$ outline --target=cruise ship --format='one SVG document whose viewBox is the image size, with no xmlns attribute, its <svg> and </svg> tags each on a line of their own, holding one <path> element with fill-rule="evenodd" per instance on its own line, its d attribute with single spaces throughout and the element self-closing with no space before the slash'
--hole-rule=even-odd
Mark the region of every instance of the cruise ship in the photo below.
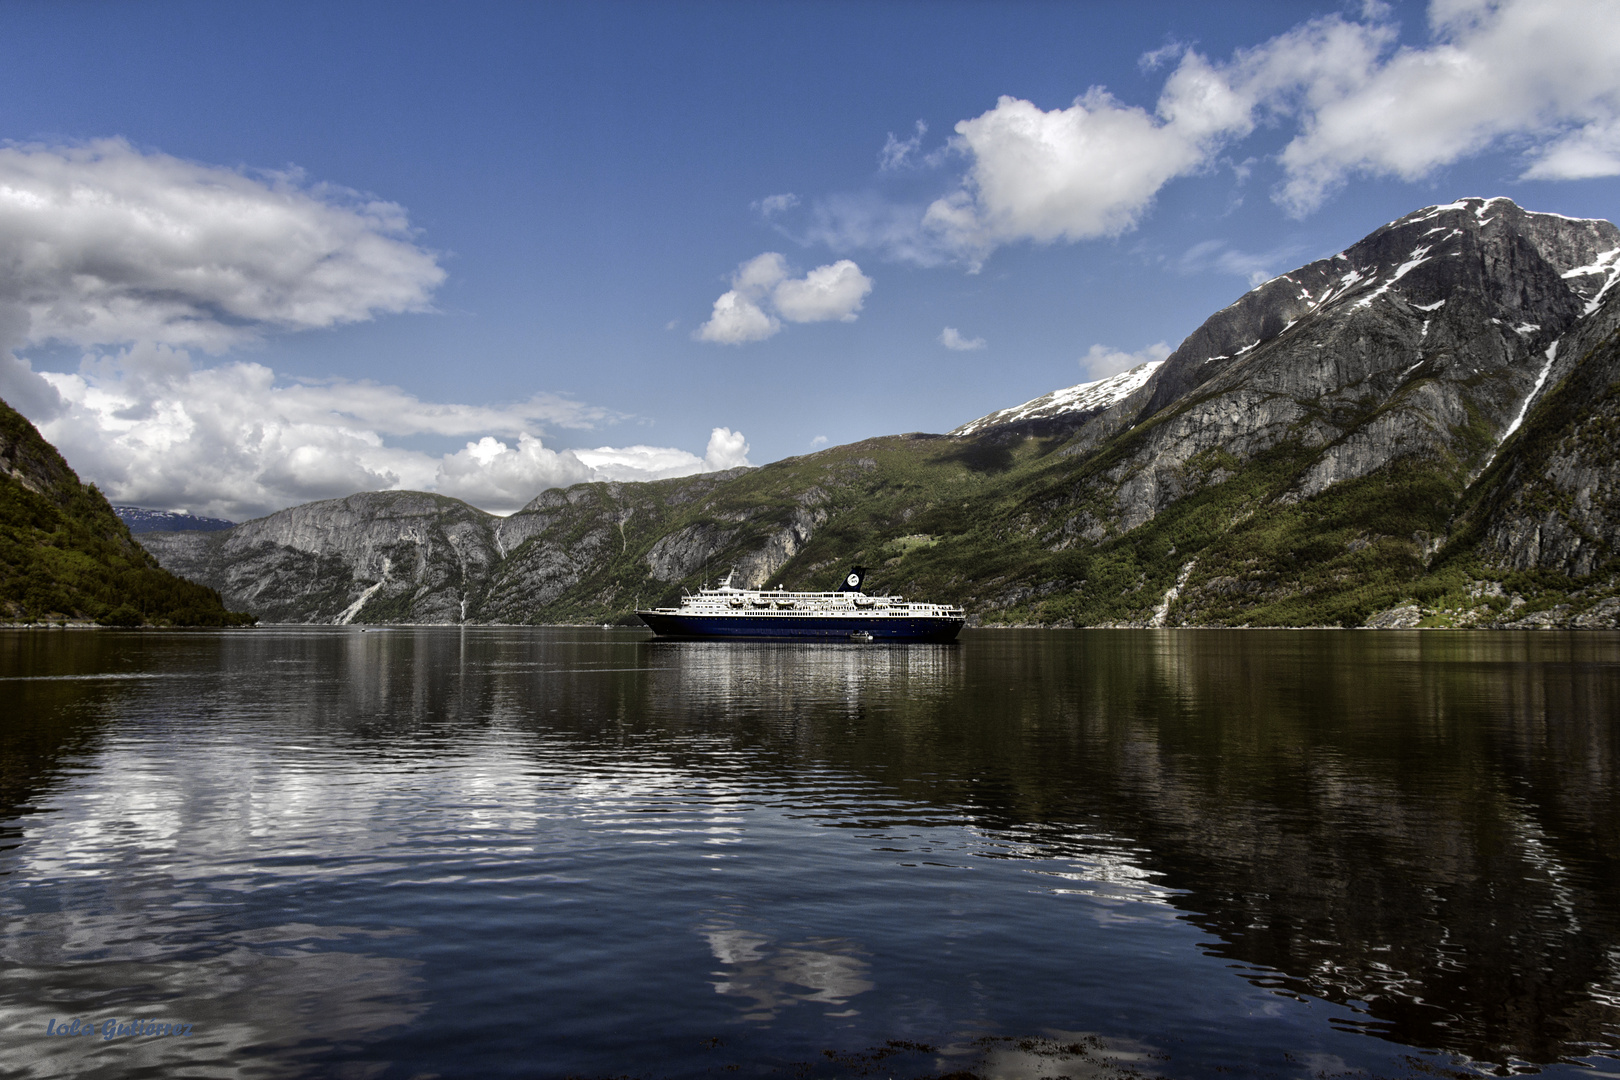
<svg viewBox="0 0 1620 1080">
<path fill-rule="evenodd" d="M 716 587 L 683 596 L 681 606 L 635 612 L 659 637 L 698 639 L 729 638 L 758 638 L 946 643 L 956 639 L 966 620 L 961 607 L 905 601 L 901 596 L 868 596 L 862 590 L 866 569 L 856 566 L 834 592 L 803 592 L 733 588 L 730 574 Z"/>
</svg>

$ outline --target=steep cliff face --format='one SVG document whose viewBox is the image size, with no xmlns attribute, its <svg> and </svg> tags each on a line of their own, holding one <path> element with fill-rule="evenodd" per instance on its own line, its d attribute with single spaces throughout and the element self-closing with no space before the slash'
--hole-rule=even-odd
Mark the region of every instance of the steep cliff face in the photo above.
<svg viewBox="0 0 1620 1080">
<path fill-rule="evenodd" d="M 871 587 L 959 601 L 984 620 L 1068 625 L 1611 625 L 1620 611 L 1614 446 L 1620 317 L 1620 231 L 1613 224 L 1526 212 L 1506 199 L 1467 199 L 1424 209 L 1379 229 L 1348 250 L 1267 282 L 1206 321 L 1166 361 L 989 414 L 948 434 L 880 438 L 754 469 L 647 484 L 594 484 L 545 493 L 504 521 L 437 497 L 392 492 L 296 508 L 218 535 L 151 538 L 165 564 L 199 577 L 266 618 L 379 621 L 603 621 L 733 571 L 739 584 L 823 588 L 852 560 L 876 567 Z"/>
<path fill-rule="evenodd" d="M 1480 472 L 1532 393 L 1541 387 L 1560 338 L 1573 329 L 1610 278 L 1584 270 L 1620 246 L 1620 229 L 1607 222 L 1582 222 L 1524 211 L 1505 199 L 1464 201 L 1425 209 L 1380 229 L 1343 253 L 1267 282 L 1201 326 L 1161 367 L 1140 420 L 1156 420 L 1098 481 L 1103 509 L 1082 533 L 1097 538 L 1136 528 L 1207 480 L 1191 461 L 1214 448 L 1242 463 L 1286 446 L 1301 462 L 1288 497 L 1301 500 L 1409 458 L 1442 471 L 1451 482 L 1466 484 Z"/>
<path fill-rule="evenodd" d="M 83 484 L 61 456 L 25 418 L 0 401 L 0 620 L 29 622 L 58 619 L 90 619 L 113 625 L 232 625 L 251 620 L 225 609 L 215 592 L 174 576 L 138 544 L 98 490 Z"/>
<path fill-rule="evenodd" d="M 1570 595 L 1538 611 L 1492 613 L 1501 624 L 1609 626 L 1620 620 L 1620 419 L 1620 294 L 1602 299 L 1581 327 L 1563 340 L 1547 391 L 1532 404 L 1520 429 L 1502 446 L 1499 456 L 1464 502 L 1455 522 L 1455 539 L 1446 554 L 1457 563 L 1473 560 L 1496 574 L 1513 574 L 1556 594 L 1568 582 Z"/>
<path fill-rule="evenodd" d="M 1540 569 L 1577 577 L 1590 575 L 1614 559 L 1620 528 L 1620 477 L 1615 450 L 1620 434 L 1620 336 L 1611 335 L 1585 358 L 1581 367 L 1548 400 L 1544 410 L 1505 465 L 1500 495 L 1491 509 L 1485 530 L 1486 552 L 1493 562 L 1519 570 Z"/>
<path fill-rule="evenodd" d="M 306 504 L 223 531 L 142 534 L 142 542 L 178 573 L 212 584 L 229 600 L 273 622 L 350 622 L 365 611 L 367 621 L 454 622 L 463 619 L 463 603 L 476 600 L 501 556 L 496 537 L 496 519 L 452 498 L 416 492 L 382 492 Z"/>
</svg>

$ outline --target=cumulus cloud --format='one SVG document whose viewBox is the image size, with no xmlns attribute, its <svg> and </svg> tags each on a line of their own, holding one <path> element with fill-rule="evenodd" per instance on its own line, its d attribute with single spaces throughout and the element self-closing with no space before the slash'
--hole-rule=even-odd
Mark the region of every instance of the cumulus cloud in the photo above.
<svg viewBox="0 0 1620 1080">
<path fill-rule="evenodd" d="M 1620 175 L 1620 4 L 1587 0 L 1434 0 L 1429 9 L 1427 44 L 1403 47 L 1388 7 L 1365 3 L 1360 17 L 1320 16 L 1219 61 L 1176 43 L 1142 57 L 1145 72 L 1173 64 L 1151 109 L 1123 101 L 1102 87 L 1093 87 L 1063 108 L 1045 109 L 1028 100 L 1004 95 L 991 110 L 957 123 L 947 148 L 967 165 L 948 190 L 925 205 L 898 205 L 871 193 L 829 196 L 811 206 L 802 238 L 842 250 L 869 248 L 925 266 L 954 261 L 975 270 L 999 246 L 1017 242 L 1057 243 L 1116 236 L 1135 227 L 1167 183 L 1214 167 L 1224 146 L 1246 139 L 1263 122 L 1293 129 L 1276 161 L 1283 172 L 1274 199 L 1293 215 L 1309 213 L 1354 175 L 1373 175 L 1418 180 L 1447 165 L 1493 148 L 1518 148 L 1526 155 L 1525 179 L 1575 179 Z M 921 131 L 910 140 L 890 135 L 879 156 L 885 172 L 910 162 L 920 148 Z"/>
<path fill-rule="evenodd" d="M 98 345 L 151 342 L 219 352 L 270 330 L 320 328 L 369 319 L 377 314 L 424 310 L 444 274 L 434 255 L 416 245 L 402 207 L 332 186 L 307 184 L 296 171 L 255 175 L 136 150 L 120 139 L 67 146 L 24 145 L 0 147 L 0 302 L 23 318 L 25 341 Z"/>
<path fill-rule="evenodd" d="M 0 146 L 0 395 L 34 421 L 77 469 L 117 501 L 242 519 L 308 500 L 368 490 L 406 488 L 441 491 L 495 511 L 516 509 L 546 487 L 606 477 L 647 478 L 729 467 L 747 459 L 742 436 L 719 428 L 706 457 L 652 447 L 594 451 L 594 461 L 545 447 L 536 431 L 548 428 L 588 429 L 616 418 L 602 409 L 548 394 L 496 407 L 426 401 L 397 387 L 357 380 L 282 380 L 267 366 L 238 360 L 197 365 L 191 352 L 216 354 L 270 333 L 327 328 L 390 313 L 426 310 L 445 274 L 432 253 L 418 246 L 402 207 L 329 185 L 309 183 L 296 171 L 252 174 L 137 150 L 119 139 L 64 146 Z M 88 350 L 74 372 L 36 371 L 27 356 L 31 346 L 76 345 Z M 406 437 L 470 439 L 461 450 L 437 456 L 397 444 Z"/>
<path fill-rule="evenodd" d="M 1301 133 L 1286 146 L 1281 159 L 1287 174 L 1279 199 L 1295 213 L 1310 211 L 1350 175 L 1364 173 L 1414 180 L 1512 137 L 1530 141 L 1532 162 L 1525 175 L 1542 179 L 1571 179 L 1620 174 L 1620 149 L 1612 135 L 1620 115 L 1620 5 L 1573 0 L 1435 0 L 1430 9 L 1431 46 L 1401 49 L 1369 65 L 1349 64 L 1345 75 L 1326 93 L 1317 93 L 1304 112 Z M 1275 62 L 1272 57 L 1257 57 L 1261 68 Z"/>
<path fill-rule="evenodd" d="M 769 251 L 741 264 L 731 279 L 733 287 L 715 301 L 710 319 L 693 334 L 697 340 L 738 345 L 767 338 L 780 331 L 782 321 L 801 323 L 837 320 L 846 322 L 855 320 L 874 284 L 853 261 L 845 259 L 813 269 L 800 279 L 792 276 L 785 257 Z"/>
<path fill-rule="evenodd" d="M 746 457 L 750 448 L 743 434 L 739 431 L 735 432 L 728 428 L 718 427 L 712 430 L 710 439 L 707 445 L 704 461 L 705 471 L 718 471 L 751 465 Z"/>
<path fill-rule="evenodd" d="M 587 428 L 614 418 L 603 410 L 546 394 L 498 408 L 428 402 L 396 387 L 344 380 L 286 383 L 266 366 L 242 361 L 197 367 L 185 351 L 149 343 L 111 354 L 88 356 L 76 373 L 28 373 L 54 391 L 60 403 L 54 415 L 40 423 L 42 433 L 115 501 L 160 508 L 178 508 L 240 520 L 294 504 L 366 490 L 410 489 L 441 492 L 498 513 L 515 510 L 546 488 L 594 480 L 648 480 L 747 465 L 743 435 L 717 428 L 704 458 L 679 449 L 642 446 L 572 451 L 547 449 L 533 430 L 540 427 Z M 408 436 L 476 437 L 460 450 L 438 456 L 389 443 L 391 438 Z"/>
<path fill-rule="evenodd" d="M 854 321 L 873 285 L 872 280 L 864 275 L 855 262 L 845 259 L 813 269 L 802 279 L 781 280 L 772 293 L 772 300 L 784 319 L 798 323 L 836 320 L 846 322 Z"/>
<path fill-rule="evenodd" d="M 466 444 L 464 450 L 442 456 L 429 489 L 458 498 L 483 508 L 502 511 L 520 508 L 543 489 L 608 478 L 581 460 L 574 451 L 555 452 L 544 447 L 540 439 L 527 433 L 520 433 L 515 448 L 490 436 Z"/>
<path fill-rule="evenodd" d="M 971 338 L 964 338 L 956 328 L 947 326 L 942 331 L 938 339 L 946 348 L 955 351 L 970 351 L 984 349 L 987 343 L 983 337 Z"/>
<path fill-rule="evenodd" d="M 922 222 L 949 248 L 978 260 L 996 246 L 1015 240 L 1072 241 L 1116 235 L 1134 226 L 1161 187 L 1172 178 L 1202 169 L 1225 139 L 1249 133 L 1253 126 L 1253 105 L 1199 54 L 1188 51 L 1169 78 L 1153 113 L 1122 103 L 1102 88 L 1093 88 L 1066 109 L 1044 111 L 1028 101 L 1004 95 L 993 110 L 957 124 L 952 145 L 971 160 L 964 187 L 930 204 Z"/>
<path fill-rule="evenodd" d="M 1093 344 L 1086 355 L 1079 360 L 1080 366 L 1090 379 L 1100 379 L 1129 370 L 1143 363 L 1167 359 L 1173 349 L 1165 342 L 1161 341 L 1134 352 L 1125 352 L 1100 344 Z"/>
<path fill-rule="evenodd" d="M 580 460 L 595 470 L 597 479 L 632 481 L 669 478 L 750 466 L 747 456 L 750 448 L 743 433 L 723 427 L 717 427 L 712 430 L 703 458 L 679 449 L 639 445 L 622 448 L 602 447 L 574 452 Z"/>
<path fill-rule="evenodd" d="M 780 320 L 765 312 L 761 306 L 736 289 L 723 293 L 714 303 L 710 319 L 701 325 L 693 336 L 698 340 L 715 343 L 737 345 L 769 338 L 780 330 Z"/>
</svg>

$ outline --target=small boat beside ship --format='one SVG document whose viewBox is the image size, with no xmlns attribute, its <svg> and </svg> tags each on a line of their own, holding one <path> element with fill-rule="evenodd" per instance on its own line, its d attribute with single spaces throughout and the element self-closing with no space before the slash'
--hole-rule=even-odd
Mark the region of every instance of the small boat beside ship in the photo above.
<svg viewBox="0 0 1620 1080">
<path fill-rule="evenodd" d="M 867 570 L 856 566 L 834 592 L 798 592 L 782 590 L 752 590 L 733 587 L 731 574 L 716 587 L 683 596 L 681 605 L 635 612 L 659 637 L 695 639 L 734 638 L 759 638 L 942 643 L 954 641 L 965 623 L 965 613 L 961 607 L 908 601 L 899 596 L 868 596 L 861 590 Z"/>
</svg>

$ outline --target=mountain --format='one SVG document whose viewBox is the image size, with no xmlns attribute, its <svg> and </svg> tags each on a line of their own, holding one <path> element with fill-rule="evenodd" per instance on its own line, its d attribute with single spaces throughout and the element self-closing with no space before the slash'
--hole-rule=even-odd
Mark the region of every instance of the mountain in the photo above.
<svg viewBox="0 0 1620 1080">
<path fill-rule="evenodd" d="M 228 600 L 269 619 L 332 621 L 599 621 L 622 618 L 736 568 L 739 583 L 823 587 L 856 560 L 878 568 L 868 587 L 963 603 L 983 623 L 1075 625 L 1615 626 L 1620 615 L 1620 568 L 1613 540 L 1620 510 L 1615 449 L 1620 374 L 1620 230 L 1609 222 L 1527 212 L 1506 199 L 1471 199 L 1425 208 L 1381 228 L 1344 252 L 1272 279 L 1209 318 L 1165 360 L 989 414 L 946 434 L 881 437 L 754 469 L 642 484 L 590 484 L 545 493 L 505 520 L 442 497 L 394 491 L 306 505 L 216 533 L 143 534 L 164 565 L 218 587 Z"/>
<path fill-rule="evenodd" d="M 236 523 L 229 520 L 197 516 L 177 512 L 153 510 L 127 505 L 114 504 L 111 509 L 129 528 L 132 534 L 163 531 L 218 531 L 233 528 Z"/>
<path fill-rule="evenodd" d="M 0 401 L 0 621 L 94 620 L 111 625 L 234 625 L 253 621 L 251 616 L 225 610 L 217 593 L 166 571 L 137 542 L 98 490 L 83 484 L 61 456 L 25 418 Z"/>
</svg>

